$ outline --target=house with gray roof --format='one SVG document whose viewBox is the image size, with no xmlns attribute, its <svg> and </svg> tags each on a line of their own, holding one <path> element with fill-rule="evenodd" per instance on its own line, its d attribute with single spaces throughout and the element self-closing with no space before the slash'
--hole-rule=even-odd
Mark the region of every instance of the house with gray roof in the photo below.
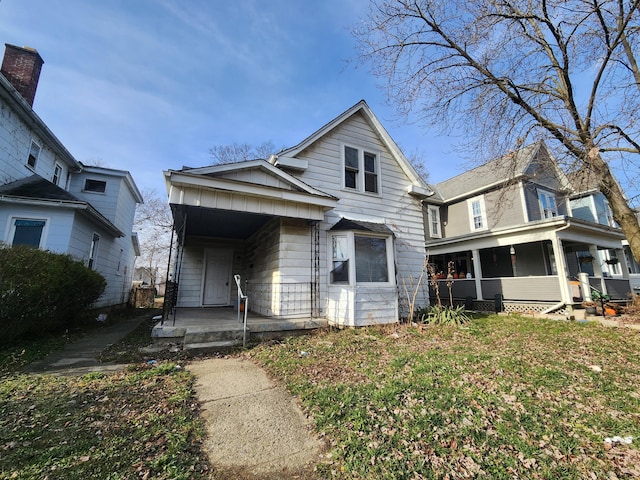
<svg viewBox="0 0 640 480">
<path fill-rule="evenodd" d="M 625 235 L 613 221 L 604 197 L 595 189 L 591 189 L 564 174 L 543 142 L 538 142 L 432 186 L 435 194 L 424 200 L 426 248 L 429 259 L 441 281 L 453 280 L 452 293 L 460 302 L 464 301 L 489 309 L 526 312 L 546 312 L 570 310 L 584 299 L 589 299 L 593 290 L 605 293 L 616 299 L 625 299 L 630 292 L 629 271 L 622 243 Z M 439 290 L 447 291 L 443 284 Z"/>
<path fill-rule="evenodd" d="M 99 167 L 86 166 L 76 160 L 33 109 L 33 104 L 43 60 L 35 49 L 7 45 L 0 74 L 0 244 L 9 245 L 24 244 L 58 253 L 69 254 L 104 276 L 107 282 L 106 290 L 96 303 L 96 307 L 110 306 L 126 303 L 130 292 L 134 262 L 139 249 L 136 234 L 132 231 L 136 205 L 144 200 L 129 172 Z"/>
</svg>

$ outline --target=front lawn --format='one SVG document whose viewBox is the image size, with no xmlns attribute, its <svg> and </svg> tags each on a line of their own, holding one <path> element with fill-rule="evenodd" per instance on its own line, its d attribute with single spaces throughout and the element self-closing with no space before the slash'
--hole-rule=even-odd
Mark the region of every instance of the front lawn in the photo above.
<svg viewBox="0 0 640 480">
<path fill-rule="evenodd" d="M 341 331 L 288 339 L 284 343 L 259 346 L 250 353 L 275 376 L 281 379 L 300 399 L 330 447 L 331 458 L 318 468 L 322 476 L 349 479 L 492 478 L 600 479 L 605 478 L 640 478 L 640 332 L 626 329 L 607 328 L 594 324 L 496 316 L 475 320 L 465 327 L 377 328 Z"/>
</svg>

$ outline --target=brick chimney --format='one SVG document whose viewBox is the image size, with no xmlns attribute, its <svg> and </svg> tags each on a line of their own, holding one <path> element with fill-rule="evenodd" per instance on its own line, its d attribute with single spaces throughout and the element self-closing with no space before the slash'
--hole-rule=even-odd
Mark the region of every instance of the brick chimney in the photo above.
<svg viewBox="0 0 640 480">
<path fill-rule="evenodd" d="M 0 71 L 5 77 L 32 107 L 34 100 L 41 69 L 44 61 L 35 49 L 27 47 L 20 47 L 8 44 L 5 44 L 5 52 Z"/>
</svg>

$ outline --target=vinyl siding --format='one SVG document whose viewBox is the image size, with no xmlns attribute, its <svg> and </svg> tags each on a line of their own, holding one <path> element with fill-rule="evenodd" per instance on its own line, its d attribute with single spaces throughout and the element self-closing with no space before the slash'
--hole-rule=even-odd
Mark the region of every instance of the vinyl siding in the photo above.
<svg viewBox="0 0 640 480">
<path fill-rule="evenodd" d="M 8 183 L 19 179 L 28 177 L 35 173 L 48 180 L 52 180 L 57 157 L 45 142 L 31 131 L 29 127 L 3 102 L 0 107 L 0 184 Z M 40 146 L 41 150 L 34 171 L 26 165 L 32 139 Z M 62 180 L 59 184 L 63 189 L 69 167 L 63 162 L 59 162 L 63 169 Z"/>
<path fill-rule="evenodd" d="M 407 194 L 410 181 L 362 115 L 356 114 L 301 153 L 297 157 L 308 161 L 308 168 L 303 173 L 295 175 L 301 180 L 324 192 L 339 198 L 338 206 L 327 213 L 324 221 L 320 223 L 321 235 L 322 258 L 328 258 L 327 231 L 342 217 L 385 224 L 395 234 L 395 259 L 398 279 L 412 277 L 417 278 L 420 274 L 424 259 L 424 231 L 422 207 L 419 201 Z M 379 155 L 379 172 L 381 185 L 379 194 L 359 192 L 343 187 L 342 170 L 342 149 L 345 145 L 354 147 Z M 335 312 L 337 307 L 333 304 L 336 295 L 327 294 L 328 272 L 326 260 L 321 265 L 321 298 L 329 297 L 327 308 Z M 364 315 L 363 322 L 367 317 L 363 310 L 354 310 L 354 314 Z M 425 305 L 426 299 L 422 298 L 418 301 Z M 381 299 L 380 303 L 386 305 L 387 299 Z"/>
</svg>

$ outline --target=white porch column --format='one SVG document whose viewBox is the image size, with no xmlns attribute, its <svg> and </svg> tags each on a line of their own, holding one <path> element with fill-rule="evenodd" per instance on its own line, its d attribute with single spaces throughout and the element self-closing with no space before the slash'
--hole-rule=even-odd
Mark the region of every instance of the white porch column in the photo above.
<svg viewBox="0 0 640 480">
<path fill-rule="evenodd" d="M 573 303 L 573 300 L 568 281 L 569 277 L 564 253 L 561 240 L 556 235 L 552 240 L 552 246 L 556 263 L 558 277 L 561 296 L 562 301 L 568 304 Z"/>
<path fill-rule="evenodd" d="M 474 277 L 475 285 L 477 300 L 483 300 L 482 287 L 481 281 L 482 277 L 482 272 L 480 258 L 479 250 L 475 248 L 472 252 L 472 258 L 474 270 Z"/>
<path fill-rule="evenodd" d="M 622 275 L 623 278 L 627 280 L 629 279 L 629 267 L 627 263 L 627 259 L 625 253 L 623 249 L 617 249 L 615 250 L 616 256 L 619 260 L 619 264 L 621 269 Z"/>
</svg>

